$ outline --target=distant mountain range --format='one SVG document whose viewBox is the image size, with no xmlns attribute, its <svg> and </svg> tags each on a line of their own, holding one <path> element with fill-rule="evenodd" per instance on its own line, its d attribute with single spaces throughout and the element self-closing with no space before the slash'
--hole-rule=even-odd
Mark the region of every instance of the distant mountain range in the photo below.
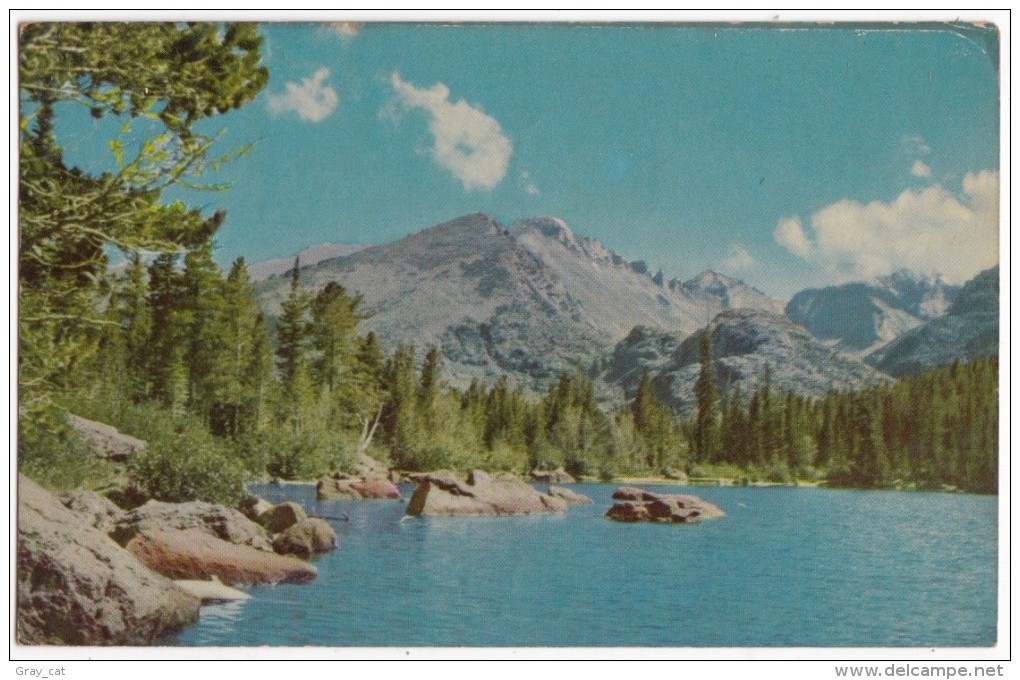
<svg viewBox="0 0 1020 680">
<path fill-rule="evenodd" d="M 946 284 L 939 278 L 913 274 L 905 269 L 871 282 L 858 282 L 817 289 L 808 289 L 795 294 L 785 308 L 786 315 L 809 330 L 816 338 L 830 344 L 837 349 L 863 357 L 888 343 L 905 332 L 945 313 L 960 288 Z"/>
<path fill-rule="evenodd" d="M 801 291 L 787 305 L 738 280 L 710 270 L 687 280 L 669 279 L 661 272 L 651 273 L 645 263 L 625 260 L 596 240 L 578 235 L 563 221 L 554 217 L 527 218 L 505 227 L 489 216 L 477 212 L 434 226 L 391 243 L 366 246 L 323 244 L 300 252 L 301 281 L 315 292 L 332 280 L 364 295 L 364 308 L 371 314 L 362 327 L 375 332 L 388 352 L 401 344 L 440 347 L 444 361 L 444 377 L 450 385 L 465 387 L 473 378 L 491 382 L 503 375 L 528 389 L 541 390 L 554 377 L 579 365 L 594 370 L 601 395 L 616 401 L 631 397 L 643 370 L 648 370 L 660 395 L 678 411 L 687 412 L 692 405 L 700 333 L 711 333 L 719 385 L 748 395 L 768 368 L 776 387 L 818 397 L 830 389 L 854 389 L 962 357 L 983 355 L 997 350 L 998 312 L 997 269 L 983 274 L 962 288 L 904 270 L 874 281 Z M 274 320 L 286 295 L 293 256 L 249 265 L 261 307 Z"/>
<path fill-rule="evenodd" d="M 363 328 L 374 331 L 389 351 L 399 344 L 438 345 L 445 359 L 444 374 L 451 384 L 464 386 L 473 378 L 493 380 L 505 374 L 518 383 L 541 390 L 547 380 L 581 363 L 586 366 L 605 355 L 638 324 L 690 334 L 737 301 L 743 306 L 780 311 L 782 303 L 734 279 L 709 271 L 685 283 L 651 274 L 643 262 L 629 262 L 592 239 L 577 236 L 563 221 L 549 216 L 521 220 L 506 228 L 485 214 L 470 214 L 389 243 L 300 267 L 304 284 L 318 290 L 331 280 L 363 294 L 365 307 L 372 315 Z M 279 277 L 258 283 L 259 302 L 270 316 L 276 316 L 287 293 L 288 279 Z"/>
</svg>

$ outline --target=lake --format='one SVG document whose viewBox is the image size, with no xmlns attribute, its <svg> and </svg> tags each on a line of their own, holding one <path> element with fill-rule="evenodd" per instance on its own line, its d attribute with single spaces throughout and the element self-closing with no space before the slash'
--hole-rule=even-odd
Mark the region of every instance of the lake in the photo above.
<svg viewBox="0 0 1020 680">
<path fill-rule="evenodd" d="M 990 646 L 996 642 L 997 572 L 997 497 L 958 494 L 794 488 L 684 487 L 644 486 L 652 490 L 693 493 L 720 506 L 728 516 L 694 525 L 620 524 L 603 518 L 615 485 L 570 485 L 595 500 L 594 506 L 573 506 L 565 515 L 492 518 L 403 518 L 403 501 L 315 501 L 315 487 L 258 485 L 252 491 L 272 501 L 296 500 L 312 514 L 349 520 L 332 520 L 341 548 L 314 561 L 320 572 L 314 584 L 248 588 L 252 600 L 203 607 L 200 621 L 169 642 L 183 646 L 441 646 L 900 647 Z"/>
</svg>

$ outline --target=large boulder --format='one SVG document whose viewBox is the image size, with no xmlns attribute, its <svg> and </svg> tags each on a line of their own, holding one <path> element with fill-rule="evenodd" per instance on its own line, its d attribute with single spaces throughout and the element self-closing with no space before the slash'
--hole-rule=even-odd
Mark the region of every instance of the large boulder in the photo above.
<svg viewBox="0 0 1020 680">
<path fill-rule="evenodd" d="M 238 511 L 215 504 L 198 501 L 178 504 L 151 501 L 129 512 L 118 521 L 110 535 L 120 544 L 125 545 L 140 532 L 158 529 L 176 529 L 180 530 L 196 528 L 212 536 L 238 545 L 242 545 L 269 552 L 273 550 L 269 537 L 260 525 L 247 518 Z"/>
<path fill-rule="evenodd" d="M 593 502 L 590 498 L 584 495 L 567 488 L 553 485 L 549 486 L 549 495 L 564 501 L 569 504 L 592 504 Z"/>
<path fill-rule="evenodd" d="M 253 496 L 249 496 L 241 501 L 238 506 L 238 510 L 246 517 L 251 520 L 257 522 L 260 515 L 273 507 L 273 504 L 262 498 Z"/>
<path fill-rule="evenodd" d="M 292 501 L 286 501 L 272 507 L 259 515 L 258 522 L 269 534 L 276 534 L 285 530 L 307 518 L 307 514 L 300 504 Z"/>
<path fill-rule="evenodd" d="M 110 533 L 125 514 L 123 510 L 107 498 L 89 490 L 80 489 L 73 491 L 63 498 L 64 505 L 70 510 L 81 517 L 86 523 L 106 534 Z"/>
<path fill-rule="evenodd" d="M 669 523 L 690 523 L 706 519 L 724 516 L 723 512 L 719 507 L 696 496 L 684 494 L 663 494 L 632 487 L 619 487 L 611 496 L 617 501 L 607 512 L 605 517 L 623 522 L 647 521 Z"/>
<path fill-rule="evenodd" d="M 574 483 L 578 481 L 561 467 L 551 471 L 543 470 L 533 470 L 530 474 L 533 481 L 557 484 Z"/>
<path fill-rule="evenodd" d="M 168 579 L 152 571 L 107 536 L 67 508 L 54 495 L 20 474 L 18 488 L 17 606 L 17 639 L 21 644 L 98 645 L 147 645 L 166 634 L 195 622 L 199 613 L 200 600 L 178 588 Z"/>
<path fill-rule="evenodd" d="M 183 529 L 153 529 L 140 532 L 125 547 L 150 569 L 173 579 L 208 580 L 214 576 L 227 585 L 245 584 L 303 583 L 315 579 L 317 572 L 315 567 L 299 559 L 228 542 L 211 535 L 199 528 Z"/>
<path fill-rule="evenodd" d="M 327 477 L 319 480 L 317 484 L 317 499 L 322 500 L 364 500 L 387 499 L 401 499 L 400 491 L 394 483 L 385 477 L 381 478 L 341 479 Z"/>
<path fill-rule="evenodd" d="M 560 513 L 566 510 L 567 504 L 562 500 L 540 492 L 521 480 L 513 477 L 492 477 L 481 471 L 473 471 L 467 480 L 463 480 L 449 471 L 439 471 L 419 477 L 418 485 L 408 505 L 407 514 L 413 516 L 495 516 L 504 515 Z"/>
<path fill-rule="evenodd" d="M 115 428 L 106 424 L 90 420 L 72 414 L 67 417 L 68 424 L 86 443 L 97 456 L 118 462 L 123 462 L 147 446 L 147 442 L 120 432 Z"/>
<path fill-rule="evenodd" d="M 320 518 L 313 517 L 303 519 L 276 536 L 273 545 L 277 553 L 307 556 L 332 550 L 338 546 L 338 540 L 336 534 L 328 522 Z"/>
<path fill-rule="evenodd" d="M 368 480 L 389 479 L 389 470 L 384 464 L 363 453 L 358 455 L 358 460 L 354 467 L 354 474 L 363 479 Z"/>
</svg>

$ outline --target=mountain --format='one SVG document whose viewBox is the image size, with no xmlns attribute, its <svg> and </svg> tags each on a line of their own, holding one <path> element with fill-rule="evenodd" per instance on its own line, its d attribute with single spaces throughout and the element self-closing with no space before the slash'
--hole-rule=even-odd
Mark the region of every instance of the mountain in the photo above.
<svg viewBox="0 0 1020 680">
<path fill-rule="evenodd" d="M 867 361 L 880 370 L 897 377 L 913 374 L 927 368 L 951 364 L 956 359 L 966 360 L 998 353 L 999 334 L 999 267 L 994 267 L 979 274 L 960 289 L 945 315 L 931 320 L 903 334 L 868 356 Z"/>
<path fill-rule="evenodd" d="M 371 246 L 349 255 L 301 266 L 302 283 L 316 291 L 332 280 L 364 295 L 364 307 L 372 315 L 362 326 L 376 333 L 388 351 L 400 344 L 437 345 L 444 356 L 444 375 L 451 385 L 465 386 L 472 378 L 491 380 L 504 374 L 526 387 L 541 388 L 551 378 L 580 364 L 588 365 L 605 354 L 637 324 L 689 334 L 728 306 L 732 298 L 771 309 L 781 304 L 740 282 L 717 274 L 704 274 L 688 282 L 665 281 L 665 276 L 650 274 L 645 263 L 627 261 L 594 239 L 578 236 L 560 218 L 540 217 L 521 220 L 506 229 L 489 216 L 476 212 L 386 244 Z M 289 284 L 279 276 L 256 285 L 260 303 L 270 317 L 278 315 Z"/>
<path fill-rule="evenodd" d="M 785 310 L 786 315 L 807 329 L 816 338 L 842 351 L 863 357 L 929 320 L 943 316 L 960 288 L 944 283 L 940 278 L 914 274 L 905 269 L 867 283 L 859 282 L 802 291 L 793 296 Z"/>
<path fill-rule="evenodd" d="M 279 258 L 248 264 L 249 275 L 252 281 L 262 281 L 285 273 L 293 268 L 296 258 L 304 266 L 316 264 L 324 260 L 347 256 L 369 246 L 361 244 L 329 243 L 324 243 L 303 249 L 293 256 Z"/>
<path fill-rule="evenodd" d="M 649 371 L 653 387 L 660 398 L 681 414 L 690 415 L 697 409 L 695 386 L 700 370 L 699 356 L 702 336 L 708 332 L 712 345 L 716 383 L 721 392 L 737 390 L 746 400 L 769 370 L 772 384 L 779 391 L 791 390 L 803 396 L 822 397 L 830 390 L 853 390 L 890 379 L 854 357 L 835 351 L 814 338 L 803 328 L 784 316 L 769 311 L 738 309 L 722 312 L 704 328 L 689 336 L 637 327 L 615 349 L 601 379 L 606 385 L 619 385 L 627 399 L 633 398 L 644 370 Z"/>
</svg>

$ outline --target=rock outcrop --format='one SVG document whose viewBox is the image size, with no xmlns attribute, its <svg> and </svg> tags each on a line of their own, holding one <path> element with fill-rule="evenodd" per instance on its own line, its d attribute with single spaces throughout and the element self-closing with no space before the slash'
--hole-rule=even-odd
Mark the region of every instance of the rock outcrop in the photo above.
<svg viewBox="0 0 1020 680">
<path fill-rule="evenodd" d="M 593 501 L 588 497 L 584 495 L 567 488 L 551 485 L 549 488 L 549 495 L 564 501 L 569 504 L 592 504 Z"/>
<path fill-rule="evenodd" d="M 123 462 L 147 446 L 146 442 L 121 432 L 110 425 L 90 420 L 72 414 L 67 417 L 67 422 L 88 445 L 97 456 L 117 462 Z"/>
<path fill-rule="evenodd" d="M 617 521 L 626 522 L 646 521 L 668 523 L 689 523 L 712 518 L 724 516 L 723 512 L 719 507 L 696 496 L 683 494 L 662 494 L 631 487 L 619 487 L 613 495 L 613 499 L 617 501 L 606 513 L 606 517 Z"/>
<path fill-rule="evenodd" d="M 411 516 L 498 516 L 503 515 L 560 513 L 566 511 L 567 503 L 562 500 L 540 492 L 516 477 L 493 477 L 482 471 L 473 471 L 467 480 L 462 480 L 451 472 L 439 471 L 419 477 L 418 485 L 408 505 L 407 514 Z"/>
<path fill-rule="evenodd" d="M 150 529 L 137 533 L 125 548 L 151 569 L 171 579 L 208 580 L 214 576 L 227 585 L 243 584 L 304 583 L 315 579 L 317 572 L 315 567 L 299 559 L 228 542 L 214 536 L 199 528 L 182 529 Z"/>
<path fill-rule="evenodd" d="M 150 501 L 124 515 L 116 524 L 110 536 L 120 544 L 125 545 L 140 532 L 152 530 L 173 529 L 182 530 L 196 528 L 209 535 L 234 544 L 246 546 L 271 553 L 273 549 L 265 530 L 259 525 L 235 510 L 211 503 L 197 501 L 179 504 Z"/>
<path fill-rule="evenodd" d="M 389 499 L 401 499 L 401 494 L 396 485 L 388 479 L 361 479 L 353 478 L 338 479 L 326 476 L 318 481 L 316 489 L 318 500 L 366 500 Z"/>
<path fill-rule="evenodd" d="M 271 534 L 276 534 L 284 531 L 306 519 L 307 515 L 301 505 L 292 501 L 286 501 L 273 506 L 258 516 L 258 523 Z"/>
<path fill-rule="evenodd" d="M 125 512 L 109 499 L 94 492 L 82 489 L 77 489 L 68 494 L 63 500 L 64 505 L 70 510 L 81 517 L 87 524 L 107 534 L 114 530 L 117 523 L 125 516 Z"/>
<path fill-rule="evenodd" d="M 561 467 L 551 471 L 543 470 L 533 470 L 530 474 L 532 481 L 557 484 L 570 483 L 574 483 L 578 481 Z"/>
<path fill-rule="evenodd" d="M 310 517 L 302 520 L 289 527 L 274 538 L 273 546 L 277 553 L 297 555 L 304 557 L 319 553 L 331 551 L 337 547 L 338 541 L 336 534 L 330 525 L 325 520 L 315 517 Z"/>
<path fill-rule="evenodd" d="M 322 477 L 317 484 L 317 499 L 322 500 L 356 500 L 401 499 L 401 493 L 396 485 L 400 475 L 394 475 L 384 464 L 365 454 L 360 454 L 351 474 L 339 472 L 329 477 Z"/>
<path fill-rule="evenodd" d="M 102 532 L 62 504 L 55 496 L 20 474 L 18 488 L 19 499 L 17 565 L 17 639 L 21 644 L 98 645 L 146 645 L 164 635 L 197 621 L 200 601 L 141 563 Z"/>
</svg>

